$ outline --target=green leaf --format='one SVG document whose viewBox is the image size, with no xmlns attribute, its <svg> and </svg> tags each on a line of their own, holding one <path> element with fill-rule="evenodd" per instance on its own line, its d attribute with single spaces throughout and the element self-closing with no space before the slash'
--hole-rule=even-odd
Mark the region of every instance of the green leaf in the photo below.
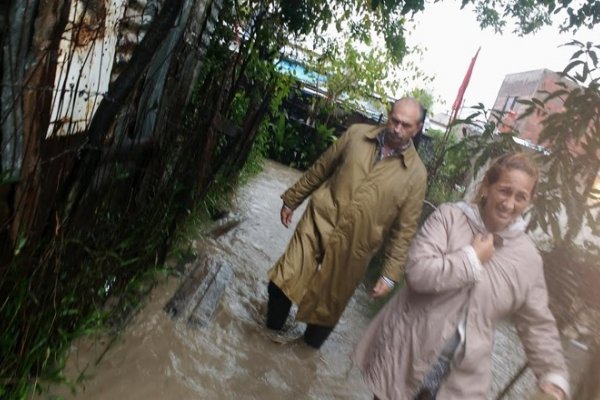
<svg viewBox="0 0 600 400">
<path fill-rule="evenodd" d="M 575 60 L 568 64 L 563 70 L 563 74 L 568 74 L 571 70 L 579 65 L 585 64 L 584 63 L 584 62 L 580 60 Z"/>
</svg>

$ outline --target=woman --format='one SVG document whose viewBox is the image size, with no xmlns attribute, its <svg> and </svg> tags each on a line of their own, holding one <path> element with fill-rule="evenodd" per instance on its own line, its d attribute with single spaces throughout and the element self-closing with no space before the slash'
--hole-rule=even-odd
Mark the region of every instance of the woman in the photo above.
<svg viewBox="0 0 600 400">
<path fill-rule="evenodd" d="M 547 294 L 541 257 L 526 233 L 522 213 L 531 204 L 538 178 L 537 168 L 524 153 L 512 153 L 496 159 L 486 173 L 478 192 L 476 203 L 443 204 L 429 217 L 414 240 L 409 253 L 406 275 L 406 286 L 394 296 L 369 325 L 355 349 L 353 357 L 377 399 L 410 400 L 418 399 L 459 400 L 488 398 L 491 384 L 491 356 L 496 321 L 511 316 L 526 351 L 530 366 L 538 378 L 540 390 L 560 400 L 566 398 L 569 391 L 568 378 L 556 323 L 547 305 Z"/>
</svg>

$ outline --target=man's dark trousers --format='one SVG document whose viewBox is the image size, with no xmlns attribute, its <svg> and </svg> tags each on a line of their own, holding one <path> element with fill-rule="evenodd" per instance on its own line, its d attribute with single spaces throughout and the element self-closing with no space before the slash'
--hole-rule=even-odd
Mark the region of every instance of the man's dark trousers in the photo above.
<svg viewBox="0 0 600 400">
<path fill-rule="evenodd" d="M 277 285 L 270 281 L 268 287 L 268 294 L 269 296 L 267 314 L 266 326 L 270 329 L 277 331 L 281 330 L 287 319 L 292 303 L 290 299 L 285 295 Z M 334 328 L 311 324 L 307 324 L 303 337 L 305 343 L 314 348 L 319 349 L 328 337 Z"/>
</svg>

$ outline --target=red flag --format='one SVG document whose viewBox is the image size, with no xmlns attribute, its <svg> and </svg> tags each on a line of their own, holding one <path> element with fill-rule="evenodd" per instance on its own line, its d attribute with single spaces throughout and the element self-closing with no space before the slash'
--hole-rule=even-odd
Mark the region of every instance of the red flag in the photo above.
<svg viewBox="0 0 600 400">
<path fill-rule="evenodd" d="M 452 113 L 455 118 L 461 106 L 463 100 L 463 96 L 469 83 L 470 79 L 480 48 L 479 47 L 475 55 L 472 59 L 462 83 L 460 87 L 456 98 L 452 107 Z"/>
</svg>

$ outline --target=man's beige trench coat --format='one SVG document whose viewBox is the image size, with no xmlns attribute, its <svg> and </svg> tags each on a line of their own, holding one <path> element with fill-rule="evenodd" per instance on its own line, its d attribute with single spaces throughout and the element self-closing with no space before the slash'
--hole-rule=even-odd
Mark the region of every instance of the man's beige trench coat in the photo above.
<svg viewBox="0 0 600 400">
<path fill-rule="evenodd" d="M 406 270 L 406 285 L 391 299 L 366 329 L 355 350 L 354 361 L 362 372 L 367 384 L 380 400 L 413 400 L 416 392 L 447 341 L 457 330 L 460 319 L 465 321 L 464 345 L 458 349 L 448 378 L 441 384 L 437 397 L 441 400 L 482 400 L 488 398 L 491 385 L 491 357 L 496 322 L 502 318 L 511 316 L 526 352 L 529 364 L 538 379 L 556 384 L 568 393 L 569 389 L 568 376 L 555 320 L 548 307 L 548 299 L 541 257 L 524 230 L 525 222 L 519 227 L 517 223 L 498 234 L 503 238 L 503 244 L 497 246 L 491 259 L 483 265 L 479 276 L 475 275 L 465 247 L 470 245 L 475 234 L 483 232 L 483 225 L 477 211 L 478 223 L 474 223 L 457 205 L 443 204 L 427 220 L 412 243 Z"/>
<path fill-rule="evenodd" d="M 341 136 L 282 197 L 284 204 L 295 209 L 312 193 L 311 199 L 284 254 L 269 272 L 269 277 L 298 307 L 297 319 L 308 323 L 331 327 L 335 326 L 363 275 L 370 260 L 382 243 L 384 238 L 388 238 L 382 275 L 396 281 L 400 280 L 410 242 L 416 232 L 426 189 L 426 170 L 413 145 L 399 155 L 386 158 L 377 162 L 376 137 L 384 128 L 357 123 Z"/>
</svg>

